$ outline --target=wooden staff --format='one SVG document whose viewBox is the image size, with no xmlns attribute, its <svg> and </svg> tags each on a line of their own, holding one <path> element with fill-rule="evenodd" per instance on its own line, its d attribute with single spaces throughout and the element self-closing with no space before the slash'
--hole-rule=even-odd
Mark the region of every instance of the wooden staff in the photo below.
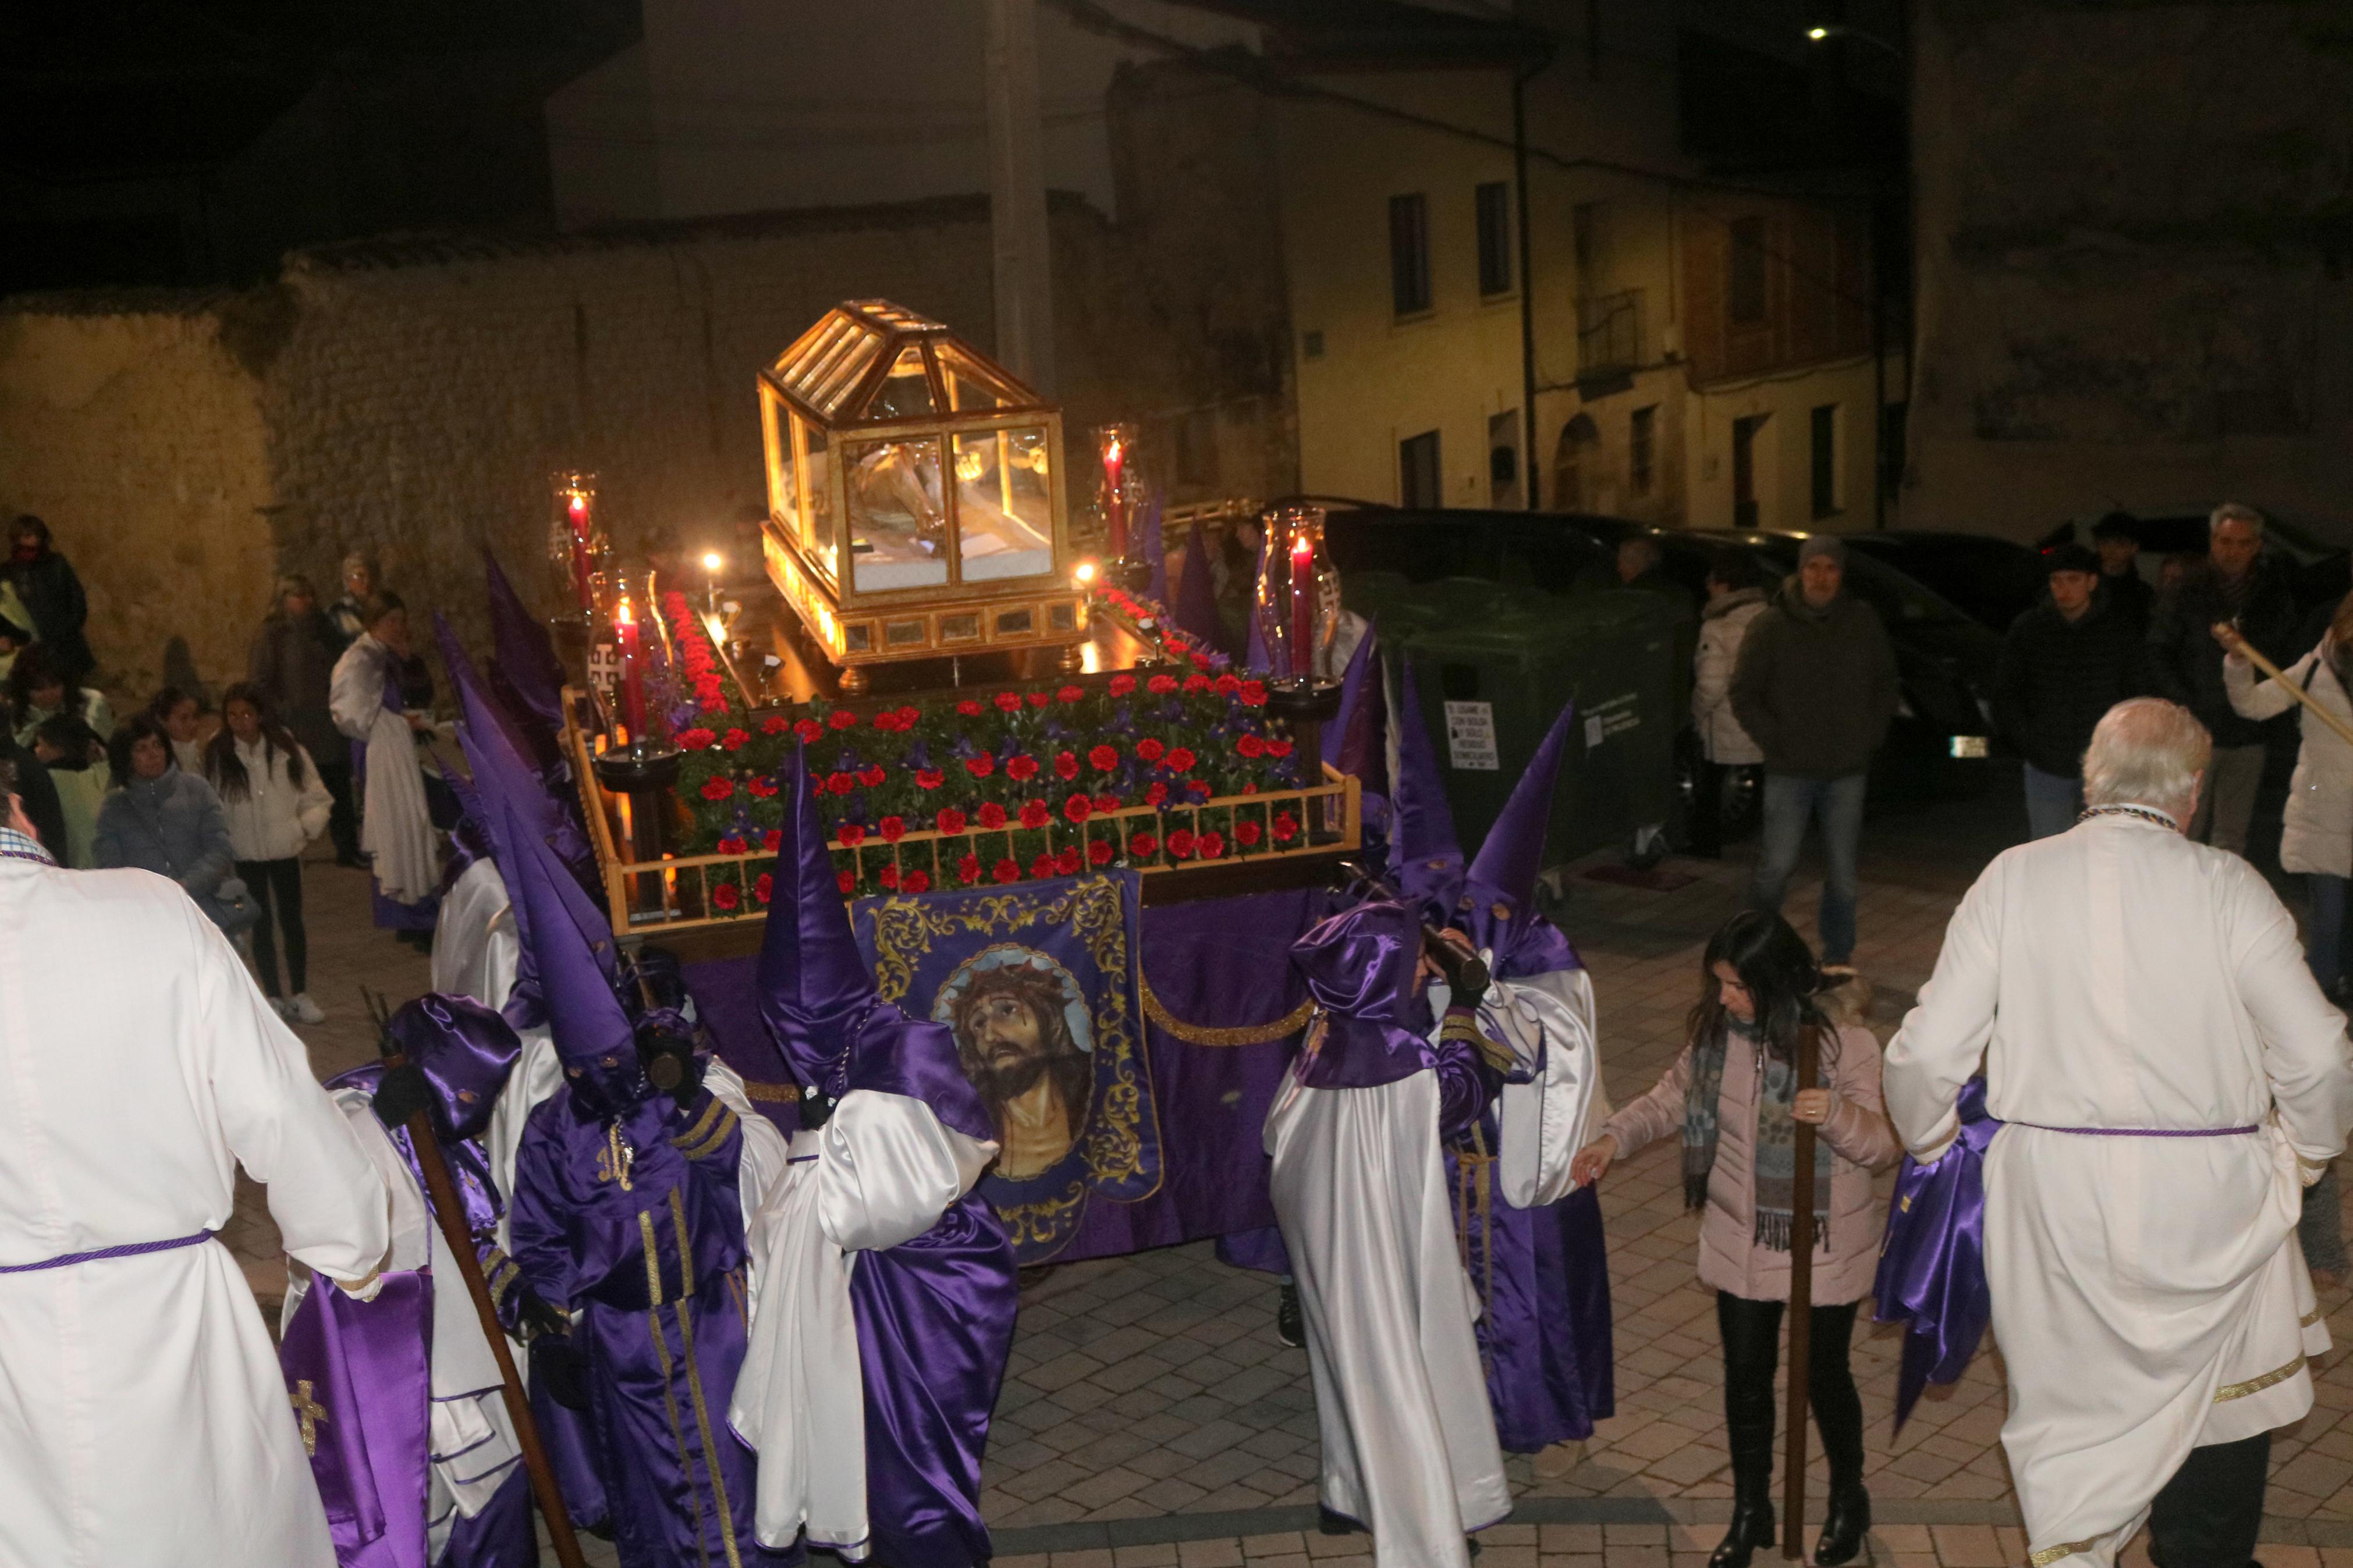
<svg viewBox="0 0 2353 1568">
<path fill-rule="evenodd" d="M 463 1209 L 427 1110 L 418 1110 L 406 1123 L 438 1227 L 467 1286 L 497 1362 L 504 1401 L 530 1480 L 561 1568 L 585 1568 L 585 1561 L 549 1461 L 476 1253 L 475 1243 L 464 1223 Z M 386 1033 L 383 1039 L 385 1063 L 388 1071 L 408 1064 Z"/>
<path fill-rule="evenodd" d="M 1811 1122 L 1795 1122 L 1788 1304 L 1789 1337 L 1786 1439 L 1783 1557 L 1792 1563 L 1803 1557 L 1802 1535 L 1806 1479 L 1810 1337 L 1811 1265 L 1817 1129 Z M 1810 1027 L 1801 1033 L 1796 1053 L 1796 1094 L 1816 1088 L 1820 1032 Z"/>
<path fill-rule="evenodd" d="M 2225 647 L 2244 657 L 2266 676 L 2279 684 L 2349 745 L 2353 745 L 2353 728 L 2314 699 L 2301 685 L 2289 679 L 2279 668 L 2228 623 L 2221 623 L 2216 631 L 2229 630 L 2232 636 Z"/>
</svg>

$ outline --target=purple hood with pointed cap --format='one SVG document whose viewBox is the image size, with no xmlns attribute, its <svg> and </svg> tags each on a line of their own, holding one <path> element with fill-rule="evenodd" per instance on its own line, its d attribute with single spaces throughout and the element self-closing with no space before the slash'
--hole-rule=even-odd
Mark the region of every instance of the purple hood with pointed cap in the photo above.
<svg viewBox="0 0 2353 1568">
<path fill-rule="evenodd" d="M 1454 923 L 1466 931 L 1480 950 L 1492 952 L 1497 979 L 1583 966 L 1563 933 L 1535 909 L 1535 879 L 1543 868 L 1546 837 L 1559 771 L 1575 714 L 1575 702 L 1565 706 L 1527 764 L 1464 877 Z"/>
<path fill-rule="evenodd" d="M 487 546 L 483 552 L 488 581 L 490 614 L 498 672 L 503 683 L 532 717 L 555 733 L 563 730 L 562 691 L 565 673 L 544 626 L 527 608 Z"/>
<path fill-rule="evenodd" d="M 1398 773 L 1391 796 L 1395 817 L 1390 847 L 1390 868 L 1400 893 L 1421 905 L 1422 918 L 1431 925 L 1444 925 L 1457 915 L 1465 867 L 1433 748 L 1424 721 L 1410 658 L 1400 660 L 1399 725 L 1398 736 Z"/>
</svg>

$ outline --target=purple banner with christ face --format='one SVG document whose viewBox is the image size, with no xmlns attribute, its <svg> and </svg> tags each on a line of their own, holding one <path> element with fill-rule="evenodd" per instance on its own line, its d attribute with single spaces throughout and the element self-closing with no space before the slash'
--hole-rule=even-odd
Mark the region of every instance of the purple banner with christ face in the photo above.
<svg viewBox="0 0 2353 1568">
<path fill-rule="evenodd" d="M 288 1397 L 318 1485 L 340 1568 L 429 1568 L 426 1531 L 430 1389 L 429 1348 L 432 1282 L 424 1270 L 385 1273 L 375 1300 L 361 1302 L 322 1279 L 315 1279 L 289 1322 L 279 1351 Z"/>
<path fill-rule="evenodd" d="M 987 1176 L 979 1189 L 1006 1216 L 1023 1262 L 1100 1258 L 1274 1225 L 1262 1144 L 1264 1120 L 1307 1020 L 1306 993 L 1289 960 L 1290 943 L 1330 910 L 1329 895 L 1310 889 L 1136 910 L 1132 894 L 1086 896 L 1081 931 L 1054 932 L 1009 906 L 992 909 L 1012 890 L 855 901 L 850 915 L 883 990 L 918 1018 L 943 1014 L 993 1110 L 1019 1131 L 1008 1143 L 1016 1173 Z M 719 1055 L 754 1085 L 754 1100 L 786 1128 L 798 1125 L 795 1107 L 784 1098 L 785 1068 L 759 1018 L 749 957 L 690 964 L 685 978 Z M 897 932 L 880 952 L 874 933 L 902 926 L 913 916 L 945 931 L 916 964 L 904 961 L 919 941 Z M 1071 890 L 1112 879 L 1083 879 L 1017 889 L 1056 909 Z M 1132 960 L 1099 964 L 1086 949 L 1115 926 Z M 1074 993 L 1084 999 L 1088 1048 L 1071 1020 Z M 1131 1123 L 1136 1128 L 1133 1170 L 1124 1154 Z M 1100 984 L 1121 968 L 1131 976 L 1124 987 Z"/>
</svg>

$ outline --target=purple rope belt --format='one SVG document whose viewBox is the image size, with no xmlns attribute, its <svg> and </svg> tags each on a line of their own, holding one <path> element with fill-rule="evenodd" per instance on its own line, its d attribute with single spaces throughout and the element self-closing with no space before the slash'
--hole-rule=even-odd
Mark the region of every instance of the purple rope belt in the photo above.
<svg viewBox="0 0 2353 1568">
<path fill-rule="evenodd" d="M 2013 1122 L 2009 1124 L 2066 1134 L 2087 1136 L 2157 1138 L 2209 1138 L 2253 1134 L 2261 1131 L 2261 1124 L 2216 1129 L 2139 1129 L 2089 1127 L 2052 1127 L 2031 1123 Z"/>
<path fill-rule="evenodd" d="M 62 1256 L 39 1262 L 21 1265 L 0 1266 L 0 1274 L 13 1274 L 54 1269 L 90 1262 L 149 1254 L 196 1246 L 213 1238 L 216 1233 L 206 1229 L 186 1237 L 168 1240 L 122 1245 Z"/>
</svg>

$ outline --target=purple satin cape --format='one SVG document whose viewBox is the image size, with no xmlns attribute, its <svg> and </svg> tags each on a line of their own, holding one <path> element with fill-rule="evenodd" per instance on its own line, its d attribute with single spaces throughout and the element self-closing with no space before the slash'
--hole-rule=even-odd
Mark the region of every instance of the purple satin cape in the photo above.
<svg viewBox="0 0 2353 1568">
<path fill-rule="evenodd" d="M 536 1568 L 540 1561 L 533 1526 L 529 1478 L 523 1467 L 517 1463 L 479 1515 L 469 1518 L 460 1514 L 453 1525 L 438 1568 Z"/>
<path fill-rule="evenodd" d="M 1320 1089 L 1377 1087 L 1398 1081 L 1437 1065 L 1428 1037 L 1432 1024 L 1427 1004 L 1414 984 L 1421 937 L 1416 914 L 1398 902 L 1371 900 L 1320 922 L 1292 946 L 1292 960 L 1327 1020 L 1323 1038 L 1313 1056 L 1303 1062 L 1299 1076 L 1303 1086 Z"/>
<path fill-rule="evenodd" d="M 323 1280 L 315 1280 L 287 1327 L 279 1355 L 298 1422 L 309 1415 L 311 1459 L 340 1568 L 430 1568 L 427 1542 L 432 1281 L 425 1270 L 386 1273 L 375 1300 L 358 1301 Z"/>
<path fill-rule="evenodd" d="M 1894 1423 L 1899 1431 L 1927 1384 L 1952 1384 L 1963 1374 L 1990 1321 L 1990 1293 L 1984 1263 L 1984 1158 L 2001 1124 L 1986 1110 L 1986 1081 L 1979 1076 L 1964 1084 L 1958 1100 L 1960 1134 L 1944 1153 L 1925 1166 L 1906 1156 L 1896 1179 L 1874 1291 L 1874 1321 L 1908 1323 L 1900 1362 Z"/>
</svg>

